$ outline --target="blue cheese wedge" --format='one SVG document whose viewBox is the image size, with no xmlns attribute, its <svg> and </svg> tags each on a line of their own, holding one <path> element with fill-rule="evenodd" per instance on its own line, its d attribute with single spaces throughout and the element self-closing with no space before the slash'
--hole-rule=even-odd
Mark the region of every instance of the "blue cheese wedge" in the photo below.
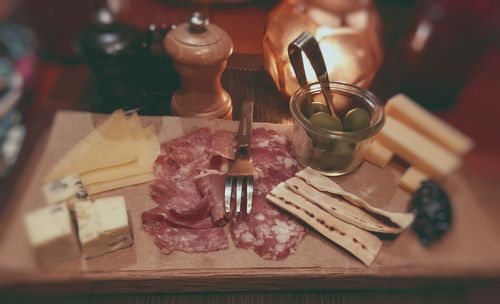
<svg viewBox="0 0 500 304">
<path fill-rule="evenodd" d="M 73 206 L 75 202 L 81 200 L 85 200 L 88 196 L 82 183 L 78 175 L 76 174 L 72 174 L 66 176 L 62 178 L 49 183 L 43 186 L 42 190 L 47 204 L 52 205 L 62 203 L 67 203 L 69 208 L 73 211 Z"/>
<path fill-rule="evenodd" d="M 124 196 L 112 196 L 114 197 L 101 198 L 94 201 L 96 202 L 86 201 L 80 201 L 75 203 L 75 212 L 78 225 L 78 233 L 82 250 L 86 258 L 99 256 L 113 251 L 131 246 L 133 242 L 130 230 L 128 216 Z"/>
<path fill-rule="evenodd" d="M 52 206 L 48 206 L 31 212 L 26 215 L 24 221 L 30 244 L 33 248 L 39 262 L 43 265 L 51 265 L 80 256 L 80 251 L 73 223 L 72 223 L 69 210 L 66 204 L 59 204 Z"/>
</svg>

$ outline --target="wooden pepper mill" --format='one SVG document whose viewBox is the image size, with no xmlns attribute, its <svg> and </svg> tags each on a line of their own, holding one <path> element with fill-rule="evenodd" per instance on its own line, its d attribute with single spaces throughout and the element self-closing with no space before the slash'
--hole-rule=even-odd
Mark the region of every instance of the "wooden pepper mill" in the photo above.
<svg viewBox="0 0 500 304">
<path fill-rule="evenodd" d="M 232 54 L 233 46 L 232 41 L 226 32 L 215 25 L 211 24 L 199 13 L 194 13 L 187 22 L 179 25 L 168 33 L 164 40 L 164 46 L 181 78 L 181 88 L 175 92 L 172 98 L 171 105 L 172 112 L 180 116 L 203 117 L 231 119 L 232 115 L 232 107 L 231 98 L 221 85 L 220 78 L 226 66 L 228 57 Z"/>
</svg>

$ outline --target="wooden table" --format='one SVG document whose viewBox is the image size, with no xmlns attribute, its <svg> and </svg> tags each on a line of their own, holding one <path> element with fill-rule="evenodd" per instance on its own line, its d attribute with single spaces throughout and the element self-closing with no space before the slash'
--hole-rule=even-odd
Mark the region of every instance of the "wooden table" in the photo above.
<svg viewBox="0 0 500 304">
<path fill-rule="evenodd" d="M 319 291 L 296 291 L 209 293 L 178 294 L 120 295 L 67 295 L 54 297 L 54 295 L 0 295 L 0 303 L 47 303 L 60 302 L 83 303 L 251 303 L 259 302 L 266 303 L 399 303 L 441 303 L 445 302 L 462 303 L 494 303 L 500 296 L 498 279 L 486 282 L 466 282 L 459 285 L 444 285 L 437 288 L 427 287 L 423 289 L 348 291 L 325 290 Z M 500 77 L 497 72 L 500 67 L 500 49 L 493 49 L 483 59 L 462 93 L 457 105 L 450 110 L 438 114 L 473 136 L 477 142 L 477 148 L 466 160 L 467 164 L 479 178 L 473 186 L 479 190 L 483 204 L 492 214 L 500 215 L 500 207 L 497 203 L 500 194 L 496 186 L 500 180 L 500 141 L 497 134 L 494 139 L 492 128 L 500 119 L 500 106 L 490 98 L 500 95 Z M 58 109 L 85 108 L 86 102 L 95 96 L 95 88 L 89 80 L 90 73 L 86 67 L 78 65 L 65 68 L 60 76 L 48 99 L 41 103 L 33 105 L 26 113 L 28 125 L 28 137 L 19 162 L 16 166 L 11 177 L 0 185 L 0 202 L 3 207 L 22 189 L 23 173 L 27 168 L 23 167 L 24 162 L 43 140 L 54 113 Z M 276 103 L 269 108 L 256 109 L 257 120 L 277 122 L 286 117 L 275 113 L 286 113 L 285 104 Z M 240 97 L 243 92 L 236 92 L 236 87 L 228 89 Z M 239 61 L 233 62 L 232 69 L 237 68 Z M 226 85 L 231 85 L 226 74 Z M 269 93 L 265 89 L 258 94 Z"/>
<path fill-rule="evenodd" d="M 187 294 L 133 295 L 58 296 L 57 301 L 109 303 L 155 303 L 159 302 L 186 303 L 210 302 L 225 303 L 247 303 L 260 302 L 269 303 L 284 302 L 299 303 L 308 302 L 312 303 L 325 302 L 341 303 L 390 302 L 414 302 L 440 303 L 445 301 L 458 303 L 479 302 L 500 295 L 496 289 L 499 280 L 477 282 L 473 281 L 461 281 L 459 285 L 455 285 L 448 282 L 442 282 L 439 288 L 433 288 L 428 286 L 424 289 L 401 290 L 337 291 L 256 292 L 212 293 Z M 23 160 L 27 159 L 33 151 L 39 151 L 37 144 L 41 143 L 55 111 L 62 108 L 78 108 L 83 109 L 89 105 L 85 102 L 94 97 L 96 90 L 89 78 L 89 72 L 83 65 L 65 70 L 51 94 L 51 106 L 43 106 L 35 105 L 27 111 L 29 133 L 26 145 L 14 176 L 2 185 L 2 201 L 7 200 L 23 190 L 20 186 L 27 177 L 21 173 L 28 168 L 23 168 Z M 236 55 L 232 60 L 224 77 L 224 84 L 237 101 L 247 94 L 237 83 L 248 81 L 248 78 L 257 76 L 259 83 L 264 84 L 256 93 L 257 98 L 270 98 L 277 102 L 256 109 L 256 120 L 279 122 L 287 117 L 287 106 L 274 94 L 269 80 L 263 72 L 258 67 L 242 73 L 240 69 L 242 62 L 248 65 L 253 63 L 258 66 L 259 61 L 258 57 Z M 496 179 L 486 178 L 476 179 L 477 183 L 474 187 L 479 190 L 484 199 L 484 207 L 499 215 L 498 207 L 493 204 L 499 192 L 492 186 Z M 17 296 L 3 299 L 17 302 L 22 301 L 28 303 L 53 302 L 53 296 L 47 295 L 34 298 L 32 294 L 21 297 Z M 480 158 L 486 151 L 477 149 L 469 159 Z M 447 113 L 450 118 L 461 114 L 455 110 Z M 481 172 L 481 166 L 475 168 Z"/>
</svg>

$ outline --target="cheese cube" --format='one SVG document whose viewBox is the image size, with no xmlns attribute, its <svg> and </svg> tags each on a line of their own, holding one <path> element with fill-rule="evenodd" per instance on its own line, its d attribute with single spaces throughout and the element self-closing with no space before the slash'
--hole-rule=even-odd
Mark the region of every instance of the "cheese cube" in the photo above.
<svg viewBox="0 0 500 304">
<path fill-rule="evenodd" d="M 393 157 L 394 153 L 383 145 L 377 140 L 374 140 L 366 150 L 364 154 L 364 159 L 376 165 L 381 168 L 385 167 Z"/>
<path fill-rule="evenodd" d="M 68 204 L 69 208 L 73 210 L 74 201 L 83 200 L 88 196 L 80 179 L 77 174 L 72 174 L 62 178 L 49 183 L 43 186 L 42 191 L 44 195 L 46 203 L 50 205 L 58 204 L 63 202 Z"/>
<path fill-rule="evenodd" d="M 462 155 L 470 151 L 474 146 L 472 139 L 441 119 L 431 113 L 403 94 L 398 94 L 390 99 L 385 106 L 385 110 L 387 115 L 396 119 L 435 141 L 450 151 Z"/>
<path fill-rule="evenodd" d="M 406 171 L 401 178 L 399 186 L 403 189 L 411 193 L 415 192 L 421 185 L 421 183 L 429 178 L 427 175 L 417 169 L 413 167 L 409 167 Z"/>
<path fill-rule="evenodd" d="M 125 201 L 123 196 L 116 196 L 98 199 L 94 202 L 88 201 L 75 202 L 75 210 L 78 226 L 78 233 L 83 253 L 88 258 L 97 256 L 123 248 L 130 247 L 133 243 L 130 230 L 127 211 Z"/>
<path fill-rule="evenodd" d="M 71 219 L 69 210 L 65 203 L 52 206 L 48 206 L 31 212 L 26 215 L 24 221 L 30 244 L 33 248 L 39 261 L 42 265 L 49 265 L 76 257 L 80 256 L 80 251 L 73 224 Z"/>
<path fill-rule="evenodd" d="M 376 138 L 383 145 L 423 172 L 434 178 L 438 179 L 447 175 L 454 171 L 461 165 L 462 161 L 460 157 L 444 148 L 430 139 L 411 128 L 396 120 L 387 116 L 385 125 Z"/>
</svg>

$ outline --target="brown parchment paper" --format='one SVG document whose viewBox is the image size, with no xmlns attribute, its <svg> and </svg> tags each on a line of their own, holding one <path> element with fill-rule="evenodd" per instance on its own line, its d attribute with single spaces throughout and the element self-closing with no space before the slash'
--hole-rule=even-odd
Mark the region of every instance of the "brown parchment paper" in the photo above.
<svg viewBox="0 0 500 304">
<path fill-rule="evenodd" d="M 448 270 L 465 269 L 472 271 L 500 271 L 500 235 L 478 206 L 476 198 L 460 172 L 445 180 L 444 185 L 451 197 L 454 209 L 454 219 L 453 228 L 445 237 L 430 248 L 423 248 L 410 228 L 394 239 L 385 240 L 381 251 L 372 265 L 368 268 L 351 255 L 320 236 L 310 233 L 299 246 L 296 253 L 281 261 L 271 261 L 262 259 L 252 251 L 235 248 L 231 240 L 229 250 L 207 253 L 189 253 L 175 252 L 168 255 L 161 254 L 149 235 L 142 230 L 140 216 L 143 211 L 155 206 L 149 195 L 148 184 L 139 185 L 107 192 L 98 196 L 124 195 L 132 224 L 135 243 L 132 247 L 92 259 L 77 259 L 43 270 L 36 264 L 27 240 L 23 224 L 23 216 L 28 211 L 44 205 L 43 197 L 40 190 L 42 176 L 75 144 L 104 119 L 104 115 L 70 111 L 62 111 L 57 114 L 44 151 L 38 161 L 33 163 L 32 175 L 27 185 L 21 185 L 24 189 L 14 203 L 16 209 L 8 220 L 8 230 L 1 233 L 0 246 L 0 270 L 16 271 L 91 272 L 192 269 L 214 270 L 219 269 L 268 269 L 271 276 L 274 268 L 294 268 L 334 269 L 340 273 L 375 273 L 383 276 L 386 270 L 397 268 L 408 274 L 421 273 L 421 269 L 426 269 L 428 275 L 439 275 Z M 352 174 L 335 179 L 344 189 L 362 197 L 375 206 L 392 211 L 407 211 L 409 195 L 397 187 L 402 168 L 391 165 L 383 170 L 366 162 Z M 161 142 L 186 134 L 199 127 L 208 127 L 215 129 L 237 130 L 237 122 L 220 120 L 170 117 L 141 117 L 144 125 L 153 124 Z M 285 125 L 255 123 L 253 127 L 264 127 L 274 129 L 287 134 L 291 128 Z"/>
</svg>

